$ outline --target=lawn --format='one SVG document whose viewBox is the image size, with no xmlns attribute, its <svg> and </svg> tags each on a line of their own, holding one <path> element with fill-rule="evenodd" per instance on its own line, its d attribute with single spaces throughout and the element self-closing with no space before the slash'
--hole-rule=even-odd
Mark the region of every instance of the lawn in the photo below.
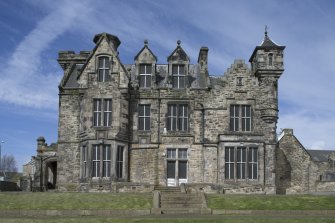
<svg viewBox="0 0 335 223">
<path fill-rule="evenodd" d="M 277 223 L 308 223 L 335 222 L 335 219 L 332 217 L 324 217 L 302 216 L 292 217 L 294 216 L 286 217 L 280 217 L 262 216 L 258 217 L 252 216 L 203 216 L 195 217 L 197 216 L 189 217 L 191 216 L 181 217 L 175 217 L 167 216 L 169 217 L 162 216 L 158 217 L 152 216 L 146 217 L 114 218 L 92 217 L 87 217 L 65 218 L 38 218 L 40 219 L 32 218 L 1 218 L 0 223 L 4 222 L 5 223 L 65 223 L 69 222 L 92 223 L 105 223 L 109 222 L 116 223 L 204 223 L 202 222 L 211 223 L 241 223 L 239 222 L 248 223 L 266 223 L 270 222 Z"/>
<path fill-rule="evenodd" d="M 148 209 L 152 207 L 152 193 L 137 193 L 139 194 L 121 193 L 116 194 L 108 193 L 42 193 L 38 192 L 34 193 L 27 193 L 20 192 L 16 193 L 0 193 L 0 210 L 7 209 L 51 210 L 66 210 L 89 209 Z"/>
<path fill-rule="evenodd" d="M 335 210 L 335 196 L 327 196 L 305 195 L 244 195 L 227 195 L 210 194 L 206 195 L 208 207 L 214 209 L 241 210 Z"/>
</svg>

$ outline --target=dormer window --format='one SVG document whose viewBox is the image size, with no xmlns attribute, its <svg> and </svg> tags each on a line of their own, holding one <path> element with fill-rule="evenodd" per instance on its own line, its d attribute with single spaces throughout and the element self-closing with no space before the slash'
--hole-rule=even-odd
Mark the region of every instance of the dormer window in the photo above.
<svg viewBox="0 0 335 223">
<path fill-rule="evenodd" d="M 150 64 L 140 64 L 139 72 L 139 76 L 140 88 L 150 88 L 151 86 L 151 81 L 152 69 L 152 65 Z"/>
<path fill-rule="evenodd" d="M 185 66 L 183 65 L 172 65 L 172 70 L 173 84 L 173 88 L 185 88 L 185 76 L 186 78 L 185 71 Z"/>
<path fill-rule="evenodd" d="M 110 61 L 109 57 L 105 56 L 102 56 L 98 58 L 98 82 L 109 82 L 111 80 L 110 73 Z"/>
</svg>

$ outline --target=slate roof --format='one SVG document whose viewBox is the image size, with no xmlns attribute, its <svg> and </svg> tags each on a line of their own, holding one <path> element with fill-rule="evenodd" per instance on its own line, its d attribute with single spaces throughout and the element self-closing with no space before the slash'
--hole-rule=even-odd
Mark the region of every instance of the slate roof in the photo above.
<svg viewBox="0 0 335 223">
<path fill-rule="evenodd" d="M 334 150 L 307 150 L 307 151 L 314 161 L 319 162 L 328 162 L 329 156 L 333 153 L 335 152 Z"/>
</svg>

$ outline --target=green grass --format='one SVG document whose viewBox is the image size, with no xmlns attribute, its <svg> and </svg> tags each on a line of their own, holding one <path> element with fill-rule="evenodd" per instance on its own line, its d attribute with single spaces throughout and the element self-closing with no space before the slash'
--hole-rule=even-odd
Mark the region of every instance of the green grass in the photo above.
<svg viewBox="0 0 335 223">
<path fill-rule="evenodd" d="M 0 209 L 14 209 L 47 210 L 61 210 L 94 209 L 147 209 L 152 207 L 152 193 L 138 194 L 120 193 L 116 194 L 108 193 L 38 193 L 40 192 L 32 193 L 24 193 L 0 193 Z"/>
<path fill-rule="evenodd" d="M 265 216 L 261 217 L 249 216 L 238 216 L 234 217 L 230 216 L 211 216 L 189 217 L 163 217 L 165 216 L 158 217 L 154 217 L 151 216 L 147 217 L 118 218 L 89 217 L 65 218 L 38 218 L 40 219 L 32 218 L 1 218 L 0 223 L 4 222 L 5 223 L 61 223 L 74 222 L 87 223 L 105 223 L 109 222 L 116 223 L 200 223 L 204 222 L 213 223 L 241 223 L 239 222 L 248 223 L 266 223 L 270 222 L 277 223 L 300 223 L 331 222 L 335 222 L 334 217 L 315 217 L 311 216 L 285 217 L 277 217 Z"/>
<path fill-rule="evenodd" d="M 206 194 L 208 207 L 214 209 L 241 210 L 335 210 L 335 196 L 297 195 L 289 195 L 285 196 L 281 195 L 228 195 L 208 194 L 207 196 Z"/>
</svg>

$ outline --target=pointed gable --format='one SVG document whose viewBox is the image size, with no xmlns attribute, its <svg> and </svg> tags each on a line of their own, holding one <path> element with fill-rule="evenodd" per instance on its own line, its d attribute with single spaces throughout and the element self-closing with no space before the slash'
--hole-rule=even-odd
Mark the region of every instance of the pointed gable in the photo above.
<svg viewBox="0 0 335 223">
<path fill-rule="evenodd" d="M 168 56 L 167 60 L 168 62 L 177 61 L 182 61 L 189 62 L 190 60 L 188 56 L 181 46 L 180 47 L 181 42 L 179 39 L 177 42 L 177 46 L 175 50 L 169 55 L 171 56 Z"/>
<path fill-rule="evenodd" d="M 151 50 L 148 46 L 148 42 L 146 39 L 144 42 L 144 46 L 138 53 L 134 58 L 135 61 L 139 61 L 141 63 L 148 63 L 157 62 L 157 58 L 156 56 Z"/>
</svg>

